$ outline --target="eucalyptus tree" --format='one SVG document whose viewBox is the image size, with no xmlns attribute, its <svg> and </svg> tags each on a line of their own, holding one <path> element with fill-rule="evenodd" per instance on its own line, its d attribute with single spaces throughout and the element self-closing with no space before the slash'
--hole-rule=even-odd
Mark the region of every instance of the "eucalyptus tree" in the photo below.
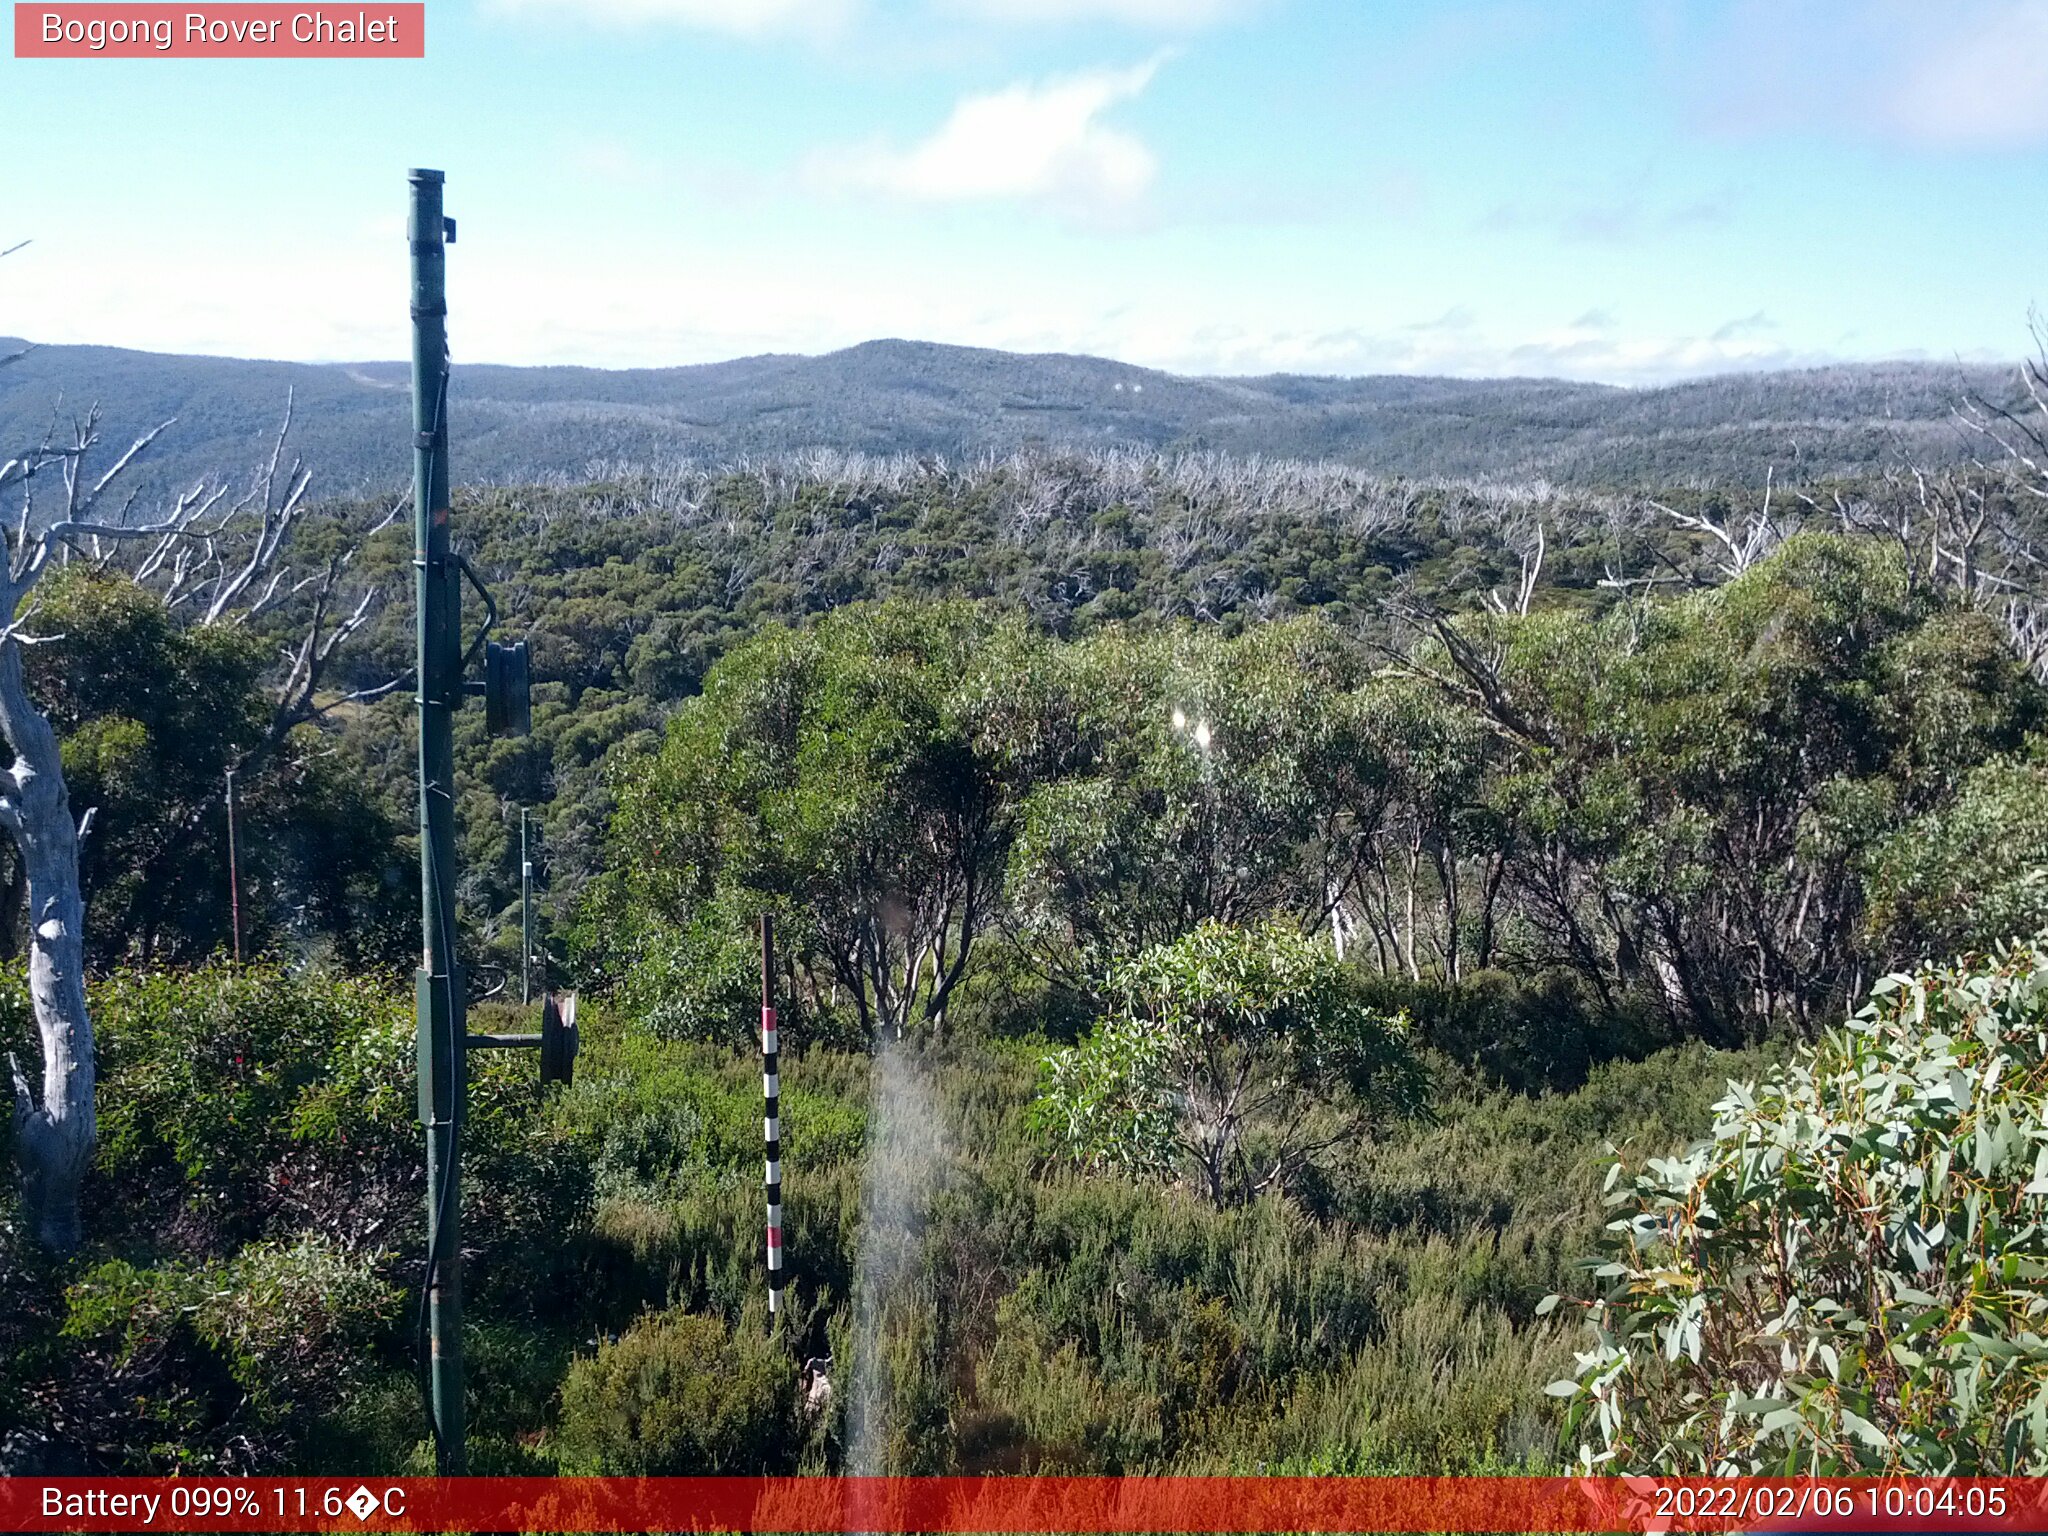
<svg viewBox="0 0 2048 1536">
<path fill-rule="evenodd" d="M 1329 924 L 1354 891 L 1364 854 L 1385 816 L 1388 767 L 1354 696 L 1364 674 L 1364 656 L 1328 623 L 1304 620 L 1263 624 L 1234 639 L 1210 628 L 1139 629 L 1116 626 L 1042 653 L 1042 670 L 1021 684 L 1013 733 L 1027 718 L 1042 744 L 1030 781 L 1007 882 L 1012 931 L 1044 968 L 1081 983 L 1116 957 L 1175 939 L 1206 921 L 1253 922 L 1279 912 L 1310 932 Z"/>
<path fill-rule="evenodd" d="M 1363 835 L 1355 848 L 1350 903 L 1371 939 L 1377 969 L 1419 980 L 1426 968 L 1458 982 L 1472 959 L 1481 967 L 1491 964 L 1496 942 L 1496 916 L 1508 857 L 1486 794 L 1499 765 L 1493 739 L 1480 716 L 1409 677 L 1374 677 L 1349 703 L 1359 717 L 1358 750 L 1369 754 L 1376 771 L 1363 780 L 1382 787 L 1374 804 L 1378 814 L 1354 822 Z"/>
<path fill-rule="evenodd" d="M 91 835 L 79 850 L 87 951 L 97 969 L 125 960 L 154 964 L 200 961 L 229 945 L 235 907 L 244 953 L 255 954 L 283 943 L 328 945 L 347 960 L 400 959 L 402 918 L 417 918 L 395 866 L 401 823 L 370 776 L 360 771 L 361 742 L 343 751 L 331 732 L 304 721 L 266 751 L 279 709 L 272 685 L 278 635 L 263 624 L 194 623 L 127 574 L 75 560 L 37 588 L 37 628 L 64 639 L 27 653 L 28 690 L 57 733 L 71 798 L 95 811 Z M 0 852 L 0 957 L 17 953 L 23 870 L 19 860 Z M 231 897 L 223 853 L 225 779 L 234 773 L 237 887 Z"/>
<path fill-rule="evenodd" d="M 864 1034 L 899 1037 L 913 1025 L 941 1026 L 978 942 L 994 919 L 1015 813 L 1015 796 L 972 719 L 977 702 L 1007 686 L 995 619 L 967 605 L 889 604 L 846 607 L 803 629 L 768 628 L 729 653 L 707 675 L 704 692 L 678 709 L 658 756 L 622 783 L 613 844 L 631 909 L 686 937 L 683 954 L 733 955 L 736 934 L 761 909 L 778 912 L 788 957 L 809 1006 L 851 1008 Z"/>
<path fill-rule="evenodd" d="M 1239 927 L 1213 921 L 1112 965 L 1102 988 L 1113 1003 L 1087 1040 L 1044 1058 L 1033 1120 L 1059 1154 L 1093 1170 L 1184 1180 L 1214 1205 L 1238 1204 L 1286 1187 L 1323 1152 L 1364 1135 L 1381 1119 L 1421 1112 L 1426 1098 L 1424 1074 L 1406 1039 L 1406 1020 L 1378 1012 L 1362 1000 L 1357 974 L 1341 964 L 1330 946 L 1281 922 Z"/>
<path fill-rule="evenodd" d="M 4 580 L 0 586 L 0 729 L 14 755 L 0 779 L 0 818 L 19 859 L 27 911 L 27 966 L 31 1005 L 40 1040 L 43 1070 L 40 1089 L 32 1086 L 19 1060 L 11 1060 L 16 1148 L 26 1209 L 39 1238 L 56 1249 L 71 1248 L 79 1239 L 79 1192 L 96 1140 L 95 1044 L 85 994 L 84 909 L 79 870 L 79 842 L 90 830 L 93 812 L 74 820 L 57 731 L 28 689 L 23 656 L 30 647 L 62 639 L 34 632 L 36 587 L 82 546 L 164 534 L 199 508 L 196 499 L 182 500 L 169 522 L 144 527 L 96 520 L 103 499 L 164 427 L 147 432 L 95 478 L 87 459 L 98 443 L 96 414 L 89 413 L 64 441 L 52 435 L 0 461 L 0 490 L 19 493 L 21 509 L 8 534 Z M 61 485 L 61 508 L 39 524 L 33 492 L 53 475 Z"/>
<path fill-rule="evenodd" d="M 1992 758 L 1971 771 L 1953 798 L 1899 825 L 1871 851 L 1866 929 L 1879 963 L 1903 964 L 1965 953 L 1982 946 L 1989 936 L 2038 935 L 2048 931 L 2048 756 L 2038 737 L 2026 753 Z"/>
<path fill-rule="evenodd" d="M 1627 602 L 1595 621 L 1559 610 L 1439 618 L 1401 664 L 1484 723 L 1504 757 L 1487 793 L 1514 848 L 1507 878 L 1527 964 L 1568 964 L 1604 990 L 1645 983 L 1692 1032 L 1732 1041 L 1782 1019 L 1806 1027 L 1869 979 L 1873 955 L 1866 933 L 1865 884 L 1878 843 L 1902 821 L 1944 805 L 1979 762 L 2017 747 L 2042 719 L 2044 696 L 2006 649 L 1992 619 L 1910 576 L 1895 551 L 1872 541 L 1803 533 L 1726 584 L 1668 602 Z"/>
<path fill-rule="evenodd" d="M 2037 1211 L 2048 1186 L 2048 1055 L 2048 961 L 2034 944 L 2000 945 L 1991 954 L 1880 978 L 1863 1007 L 1759 1081 L 1730 1082 L 1706 1138 L 1681 1155 L 1614 1164 L 1608 1179 L 1610 1212 L 1591 1296 L 1576 1301 L 1589 1335 L 1570 1376 L 1551 1384 L 1582 1467 L 1610 1473 L 2010 1476 L 2048 1473 L 2048 1366 L 2038 1334 L 2045 1255 Z"/>
</svg>

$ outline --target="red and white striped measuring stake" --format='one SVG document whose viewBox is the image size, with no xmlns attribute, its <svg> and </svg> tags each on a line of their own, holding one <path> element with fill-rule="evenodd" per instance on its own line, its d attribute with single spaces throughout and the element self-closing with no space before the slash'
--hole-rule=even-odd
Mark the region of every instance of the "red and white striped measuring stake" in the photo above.
<svg viewBox="0 0 2048 1536">
<path fill-rule="evenodd" d="M 761 1038 L 764 1098 L 764 1132 L 768 1303 L 771 1320 L 779 1311 L 783 1264 L 783 1253 L 779 1111 L 779 1041 L 773 998 L 773 938 L 772 917 L 764 913 L 761 920 L 762 942 L 762 987 Z"/>
</svg>

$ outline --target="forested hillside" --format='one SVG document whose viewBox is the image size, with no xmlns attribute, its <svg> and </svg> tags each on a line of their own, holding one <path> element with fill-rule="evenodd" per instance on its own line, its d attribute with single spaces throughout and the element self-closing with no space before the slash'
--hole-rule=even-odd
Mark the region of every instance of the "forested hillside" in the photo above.
<svg viewBox="0 0 2048 1536">
<path fill-rule="evenodd" d="M 2011 370 L 1936 364 L 1880 364 L 1722 377 L 1636 391 L 1542 379 L 1181 377 L 1087 356 L 1030 356 L 885 340 L 820 357 L 768 356 L 686 368 L 611 371 L 456 364 L 451 399 L 464 427 L 453 470 L 461 483 L 583 482 L 606 466 L 685 460 L 713 463 L 813 449 L 968 458 L 1026 447 L 1215 449 L 1242 455 L 1325 458 L 1388 475 L 1546 479 L 1583 486 L 1669 485 L 1697 479 L 1733 484 L 1866 472 L 1903 453 L 1928 463 L 1950 463 L 1972 448 L 1950 418 L 1965 391 L 2005 402 L 2015 393 Z M 142 466 L 142 482 L 160 493 L 244 463 L 276 425 L 289 390 L 301 404 L 298 442 L 326 494 L 399 488 L 409 472 L 406 367 L 390 363 L 308 365 L 55 346 L 37 349 L 0 375 L 0 441 L 34 441 L 60 399 L 71 413 L 102 402 L 109 436 L 126 440 L 171 417 L 180 423 Z"/>
<path fill-rule="evenodd" d="M 841 455 L 462 493 L 452 516 L 508 632 L 534 640 L 533 733 L 486 741 L 475 709 L 460 725 L 461 945 L 478 1028 L 517 1025 L 519 809 L 536 815 L 545 969 L 585 994 L 586 1053 L 566 1091 L 501 1052 L 474 1066 L 468 1285 L 475 1471 L 1553 1471 L 1583 1452 L 1621 1468 L 1783 1466 L 1788 1424 L 1812 1468 L 2041 1468 L 2048 1436 L 1999 1437 L 1929 1348 L 1911 1394 L 1832 1323 L 1772 1382 L 1750 1380 L 1755 1255 L 1731 1232 L 1686 1253 L 1721 1334 L 1690 1311 L 1627 1308 L 1585 1279 L 1618 1199 L 1640 1218 L 1609 1263 L 1656 1273 L 1679 1163 L 1736 1184 L 1760 1103 L 1857 1124 L 1839 1062 L 1917 1082 L 1914 1184 L 1819 1133 L 1800 1175 L 1835 1189 L 1877 1178 L 1887 1236 L 1834 1232 L 1843 1279 L 1984 1308 L 1999 1403 L 2032 1401 L 2038 1369 L 2005 1339 L 2028 1315 L 1989 1279 L 2034 1259 L 2015 1223 L 1936 1231 L 1937 1139 L 1969 1139 L 1984 1198 L 2014 1212 L 2036 1151 L 1957 1106 L 2039 1123 L 2039 960 L 2007 942 L 2048 925 L 2048 706 L 2031 578 L 2038 487 L 2008 467 L 1606 490 L 1393 479 L 1339 464 L 1135 452 L 1022 454 L 969 467 Z M 321 579 L 207 624 L 236 566 L 88 545 L 44 580 L 27 679 L 60 736 L 74 803 L 97 808 L 83 856 L 104 1109 L 76 1252 L 49 1253 L 12 1216 L 1 1231 L 0 1454 L 8 1470 L 425 1467 L 413 1355 L 421 1180 L 410 1011 L 418 939 L 409 534 L 368 500 L 287 518 L 293 565 Z M 790 1315 L 771 1333 L 762 1307 L 757 919 L 777 915 Z M 242 965 L 232 964 L 219 781 L 238 769 Z M 24 994 L 0 990 L 5 1045 L 33 1052 Z M 339 634 L 303 709 L 284 710 L 308 655 Z M 1579 1311 L 1607 1307 L 1621 1343 L 1587 1348 Z M 1686 1418 L 1701 1392 L 1731 1406 L 1711 1434 Z M 798 1374 L 829 1355 L 829 1400 Z M 1931 1009 L 1970 1047 L 1917 1030 Z"/>
</svg>

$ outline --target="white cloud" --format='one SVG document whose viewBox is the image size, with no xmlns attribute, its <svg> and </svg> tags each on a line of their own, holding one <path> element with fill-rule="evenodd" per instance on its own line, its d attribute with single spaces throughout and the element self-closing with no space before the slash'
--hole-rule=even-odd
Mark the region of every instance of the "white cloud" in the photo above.
<svg viewBox="0 0 2048 1536">
<path fill-rule="evenodd" d="M 1251 319 L 1188 324 L 1179 314 L 1157 310 L 1088 326 L 1086 344 L 1067 346 L 1177 373 L 1201 375 L 1245 375 L 1275 372 L 1352 376 L 1379 374 L 1471 377 L 1549 377 L 1632 386 L 1651 385 L 1707 375 L 1820 365 L 1856 355 L 1854 351 L 1792 345 L 1755 334 L 1711 335 L 1618 329 L 1610 314 L 1596 309 L 1560 325 L 1489 325 L 1472 316 L 1469 323 L 1323 326 Z"/>
<path fill-rule="evenodd" d="M 1142 93 L 1163 61 L 1157 57 L 1131 69 L 1092 71 L 963 98 L 934 134 L 906 150 L 876 146 L 822 155 L 812 160 L 813 177 L 834 184 L 925 202 L 1000 200 L 1040 202 L 1088 219 L 1127 216 L 1153 183 L 1158 164 L 1141 139 L 1102 120 L 1109 109 Z"/>
<path fill-rule="evenodd" d="M 482 0 L 487 12 L 515 18 L 557 18 L 617 26 L 674 25 L 744 37 L 779 35 L 828 35 L 844 29 L 861 0 Z"/>
<path fill-rule="evenodd" d="M 1542 197 L 1495 206 L 1478 224 L 1483 233 L 1541 230 L 1569 243 L 1620 247 L 1671 238 L 1705 226 L 1726 223 L 1739 197 L 1729 186 L 1707 195 L 1678 200 L 1659 190 L 1650 165 L 1644 164 L 1603 180 L 1576 178 L 1546 189 Z"/>
<path fill-rule="evenodd" d="M 1474 313 L 1465 305 L 1455 305 L 1434 319 L 1411 322 L 1407 328 L 1412 331 L 1460 331 L 1470 329 L 1474 323 Z"/>
<path fill-rule="evenodd" d="M 921 251 L 916 242 L 825 250 L 805 242 L 634 244 L 598 255 L 571 240 L 465 240 L 451 321 L 458 360 L 658 368 L 768 352 L 819 352 L 887 335 L 1030 352 L 1081 352 L 1186 374 L 1533 374 L 1639 385 L 1704 374 L 1900 354 L 1899 343 L 1770 324 L 1767 316 L 1707 312 L 1650 326 L 1574 303 L 1547 318 L 1446 302 L 1455 292 L 1360 311 L 1361 297 L 1262 283 L 1236 288 L 1134 261 L 1134 279 L 1082 281 L 1027 256 L 1000 258 L 966 282 L 951 251 Z M 0 294 L 33 340 L 235 355 L 354 361 L 403 358 L 408 341 L 403 296 L 392 302 L 393 251 L 404 246 L 384 222 L 282 231 L 226 247 L 205 227 L 155 232 L 146 267 L 131 259 L 140 232 L 55 232 L 0 265 Z"/>
<path fill-rule="evenodd" d="M 1729 342 L 1747 336 L 1754 336 L 1777 329 L 1777 323 L 1761 309 L 1748 315 L 1730 319 L 1713 331 L 1709 339 L 1715 343 Z"/>
</svg>

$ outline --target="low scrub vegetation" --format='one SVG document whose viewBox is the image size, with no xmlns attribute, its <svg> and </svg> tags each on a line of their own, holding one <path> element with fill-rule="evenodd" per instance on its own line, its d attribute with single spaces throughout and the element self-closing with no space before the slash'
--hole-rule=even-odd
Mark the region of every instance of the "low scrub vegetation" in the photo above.
<svg viewBox="0 0 2048 1536">
<path fill-rule="evenodd" d="M 1046 1044 L 973 1035 L 902 1048 L 945 1137 L 892 1303 L 869 1344 L 855 1330 L 873 1058 L 818 1046 L 785 1061 L 791 1311 L 771 1342 L 763 1308 L 757 1062 L 716 1043 L 663 1040 L 598 1014 L 573 1088 L 543 1096 L 517 1063 L 479 1062 L 469 1151 L 473 1461 L 479 1470 L 757 1471 L 839 1468 L 850 1454 L 852 1388 L 883 1361 L 884 1470 L 1471 1469 L 1555 1464 L 1559 1425 L 1542 1387 L 1570 1365 L 1569 1326 L 1536 1310 L 1598 1236 L 1603 1145 L 1680 1146 L 1728 1076 L 1753 1072 L 1757 1059 L 1688 1047 L 1594 1068 L 1576 1091 L 1516 1095 L 1433 1057 L 1435 1111 L 1331 1148 L 1296 1198 L 1269 1192 L 1220 1207 L 1186 1181 L 1142 1182 L 1069 1170 L 1029 1125 Z M 180 977 L 111 977 L 94 996 L 111 1061 L 108 1104 L 128 1106 L 103 1145 L 87 1250 L 53 1261 L 11 1225 L 0 1236 L 7 1289 L 24 1304 L 3 1318 L 5 1450 L 12 1470 L 420 1469 L 426 1452 L 412 1367 L 418 1180 L 407 1013 L 398 994 L 303 975 L 215 968 Z M 833 1403 L 806 1418 L 794 1385 L 803 1360 L 830 1354 Z M 219 1041 L 220 1063 L 187 1073 L 173 1102 L 156 1075 L 199 1040 Z"/>
</svg>

